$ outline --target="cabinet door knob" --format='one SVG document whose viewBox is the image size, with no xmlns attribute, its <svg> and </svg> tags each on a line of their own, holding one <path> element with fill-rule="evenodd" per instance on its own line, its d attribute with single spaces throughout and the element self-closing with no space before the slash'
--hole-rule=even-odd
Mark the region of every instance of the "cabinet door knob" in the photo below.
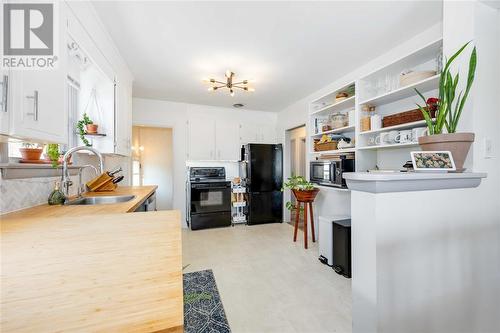
<svg viewBox="0 0 500 333">
<path fill-rule="evenodd" d="M 35 121 L 38 121 L 39 101 L 38 97 L 39 95 L 38 90 L 34 90 L 34 94 L 31 96 L 26 96 L 26 98 L 31 99 L 33 99 L 34 107 L 34 112 L 30 113 L 27 113 L 27 115 L 33 116 Z"/>
</svg>

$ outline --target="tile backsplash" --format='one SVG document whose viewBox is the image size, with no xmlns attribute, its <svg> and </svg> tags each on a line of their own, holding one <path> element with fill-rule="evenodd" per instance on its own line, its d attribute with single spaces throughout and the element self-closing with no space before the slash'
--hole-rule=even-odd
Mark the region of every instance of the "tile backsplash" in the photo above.
<svg viewBox="0 0 500 333">
<path fill-rule="evenodd" d="M 49 195 L 53 189 L 55 181 L 60 181 L 60 177 L 47 177 L 39 178 L 17 179 L 2 179 L 0 175 L 0 214 L 11 212 L 46 203 Z M 71 196 L 72 195 L 76 194 L 76 185 L 70 191 Z M 78 181 L 77 177 L 72 177 L 72 179 L 76 184 Z"/>
<path fill-rule="evenodd" d="M 0 215 L 11 212 L 47 203 L 48 197 L 54 187 L 55 181 L 60 181 L 62 177 L 43 177 L 20 179 L 3 179 L 0 175 Z M 111 170 L 118 166 L 122 166 L 125 179 L 120 185 L 128 185 L 130 172 L 130 158 L 121 156 L 109 156 L 104 156 L 104 164 L 105 170 Z M 82 165 L 88 164 L 97 165 L 97 157 L 85 154 L 78 154 L 75 158 L 75 165 Z M 87 182 L 95 176 L 91 169 L 85 169 L 83 172 L 82 182 Z M 71 176 L 74 185 L 70 187 L 70 195 L 76 195 L 78 180 L 78 176 Z"/>
</svg>

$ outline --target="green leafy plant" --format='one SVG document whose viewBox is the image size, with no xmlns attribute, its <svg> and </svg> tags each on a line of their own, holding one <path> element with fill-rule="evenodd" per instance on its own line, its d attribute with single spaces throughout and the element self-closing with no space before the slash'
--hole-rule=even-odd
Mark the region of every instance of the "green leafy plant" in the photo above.
<svg viewBox="0 0 500 333">
<path fill-rule="evenodd" d="M 459 122 L 462 111 L 468 96 L 474 80 L 477 61 L 476 47 L 474 47 L 470 55 L 466 89 L 460 92 L 457 98 L 456 91 L 459 80 L 459 75 L 458 71 L 453 77 L 450 67 L 453 62 L 464 50 L 468 46 L 470 41 L 461 47 L 453 56 L 448 59 L 440 75 L 439 90 L 439 95 L 436 105 L 430 105 L 428 100 L 416 89 L 417 94 L 422 98 L 426 106 L 417 105 L 424 117 L 429 131 L 429 135 L 439 134 L 443 134 L 443 128 L 446 128 L 447 133 L 455 133 Z M 433 120 L 430 112 L 434 107 L 436 111 L 435 120 Z"/>
<path fill-rule="evenodd" d="M 59 145 L 57 144 L 48 144 L 46 153 L 52 163 L 52 167 L 55 168 L 58 166 L 58 161 L 60 156 Z"/>
<path fill-rule="evenodd" d="M 85 126 L 89 124 L 93 124 L 93 122 L 88 116 L 85 112 L 83 115 L 83 118 L 77 122 L 77 126 L 76 127 L 78 131 L 79 136 L 82 141 L 86 146 L 90 147 L 91 145 L 87 138 L 85 136 L 86 133 Z"/>
<path fill-rule="evenodd" d="M 23 148 L 32 149 L 39 149 L 41 148 L 40 144 L 37 143 L 23 142 L 22 145 Z"/>
<path fill-rule="evenodd" d="M 304 177 L 300 176 L 295 176 L 293 175 L 287 179 L 288 180 L 284 182 L 282 189 L 283 192 L 286 189 L 301 191 L 309 191 L 314 190 L 315 186 L 311 183 L 307 181 Z M 287 201 L 289 202 L 286 202 L 286 207 L 288 210 L 292 210 L 297 208 L 291 201 Z M 303 210 L 302 206 L 300 210 Z"/>
</svg>

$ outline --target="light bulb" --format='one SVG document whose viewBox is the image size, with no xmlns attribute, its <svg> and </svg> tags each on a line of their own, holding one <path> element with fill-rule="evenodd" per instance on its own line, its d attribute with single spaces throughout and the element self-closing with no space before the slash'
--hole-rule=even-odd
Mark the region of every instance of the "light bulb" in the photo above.
<svg viewBox="0 0 500 333">
<path fill-rule="evenodd" d="M 206 83 L 210 82 L 210 79 L 205 77 L 206 78 L 202 78 L 203 83 L 204 82 L 208 82 Z"/>
<path fill-rule="evenodd" d="M 254 92 L 255 90 L 256 89 L 252 87 L 248 87 L 247 91 L 248 90 L 250 92 Z"/>
<path fill-rule="evenodd" d="M 226 70 L 225 75 L 228 79 L 229 78 L 232 76 L 232 72 L 230 70 Z"/>
<path fill-rule="evenodd" d="M 139 146 L 139 150 L 142 151 L 144 151 L 144 146 Z"/>
<path fill-rule="evenodd" d="M 215 91 L 215 87 L 210 87 L 206 90 L 211 91 Z"/>
</svg>

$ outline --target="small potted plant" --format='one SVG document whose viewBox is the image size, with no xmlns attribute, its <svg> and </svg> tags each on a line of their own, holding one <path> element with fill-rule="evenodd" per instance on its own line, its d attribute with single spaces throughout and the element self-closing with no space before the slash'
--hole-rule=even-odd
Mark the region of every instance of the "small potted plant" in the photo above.
<svg viewBox="0 0 500 333">
<path fill-rule="evenodd" d="M 476 50 L 474 46 L 469 59 L 469 64 L 467 80 L 465 91 L 456 94 L 460 74 L 452 75 L 450 65 L 462 52 L 467 47 L 470 42 L 464 45 L 448 60 L 440 75 L 439 90 L 439 97 L 426 100 L 424 96 L 417 90 L 418 95 L 423 99 L 425 106 L 417 105 L 424 117 L 428 128 L 428 134 L 419 138 L 419 144 L 422 150 L 435 151 L 451 151 L 458 172 L 464 172 L 463 165 L 470 149 L 471 144 L 474 142 L 474 133 L 456 133 L 461 114 L 468 96 L 474 80 L 477 59 Z M 432 119 L 430 112 L 435 109 L 435 119 Z"/>
<path fill-rule="evenodd" d="M 29 161 L 35 161 L 40 160 L 41 154 L 42 156 L 43 149 L 39 144 L 35 143 L 28 143 L 26 142 L 22 144 L 22 148 L 19 149 L 22 157 L 22 160 Z"/>
<path fill-rule="evenodd" d="M 57 144 L 49 144 L 47 145 L 46 154 L 46 158 L 50 160 L 52 164 L 52 167 L 55 168 L 58 166 L 60 157 L 59 145 Z"/>
<path fill-rule="evenodd" d="M 307 181 L 301 176 L 293 176 L 288 178 L 286 182 L 284 182 L 283 189 L 290 189 L 298 201 L 306 202 L 307 201 L 313 201 L 320 190 L 311 183 Z M 297 208 L 290 202 L 287 202 L 286 205 L 287 209 L 292 210 Z"/>
<path fill-rule="evenodd" d="M 98 129 L 98 125 L 93 123 L 93 122 L 88 116 L 85 112 L 82 119 L 77 122 L 77 128 L 80 138 L 85 145 L 90 147 L 91 145 L 90 143 L 85 136 L 87 134 L 96 134 Z"/>
</svg>

